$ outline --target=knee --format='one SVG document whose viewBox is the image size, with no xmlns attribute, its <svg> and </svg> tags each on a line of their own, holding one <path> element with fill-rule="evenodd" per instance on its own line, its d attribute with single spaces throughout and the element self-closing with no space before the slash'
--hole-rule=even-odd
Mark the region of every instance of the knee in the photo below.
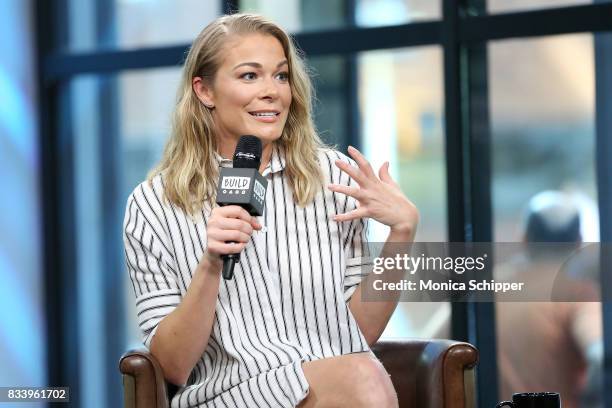
<svg viewBox="0 0 612 408">
<path fill-rule="evenodd" d="M 366 407 L 394 408 L 398 406 L 396 393 L 388 374 L 380 362 L 372 358 L 356 360 L 351 368 L 351 379 L 353 386 L 354 393 L 353 395 L 355 406 Z"/>
</svg>

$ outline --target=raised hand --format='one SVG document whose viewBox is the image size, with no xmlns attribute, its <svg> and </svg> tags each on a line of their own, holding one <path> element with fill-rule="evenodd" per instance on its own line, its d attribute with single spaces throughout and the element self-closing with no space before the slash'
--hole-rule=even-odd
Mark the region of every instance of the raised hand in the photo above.
<svg viewBox="0 0 612 408">
<path fill-rule="evenodd" d="M 419 214 L 416 207 L 402 192 L 399 186 L 391 177 L 389 173 L 389 163 L 385 162 L 380 168 L 377 176 L 364 156 L 355 148 L 351 146 L 347 151 L 357 164 L 357 168 L 341 160 L 336 160 L 335 165 L 356 181 L 359 187 L 354 187 L 329 183 L 328 188 L 332 191 L 348 195 L 356 199 L 358 204 L 357 208 L 344 214 L 338 214 L 333 217 L 337 221 L 346 221 L 364 217 L 372 218 L 390 227 L 392 233 L 400 233 L 410 239 L 414 238 L 419 218 Z"/>
</svg>

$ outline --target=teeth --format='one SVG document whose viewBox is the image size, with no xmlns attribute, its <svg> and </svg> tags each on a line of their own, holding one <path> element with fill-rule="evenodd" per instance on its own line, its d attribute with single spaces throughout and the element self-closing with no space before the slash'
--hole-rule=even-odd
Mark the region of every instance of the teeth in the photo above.
<svg viewBox="0 0 612 408">
<path fill-rule="evenodd" d="M 267 112 L 263 113 L 253 113 L 254 116 L 263 117 L 269 117 L 276 116 L 276 113 L 272 112 Z"/>
</svg>

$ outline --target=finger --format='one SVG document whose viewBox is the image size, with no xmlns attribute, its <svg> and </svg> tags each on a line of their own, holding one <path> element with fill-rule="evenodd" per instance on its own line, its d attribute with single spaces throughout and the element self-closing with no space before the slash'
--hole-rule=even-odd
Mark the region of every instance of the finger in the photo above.
<svg viewBox="0 0 612 408">
<path fill-rule="evenodd" d="M 245 243 L 249 241 L 252 236 L 241 231 L 233 230 L 216 230 L 210 237 L 218 241 L 227 242 L 240 242 Z"/>
<path fill-rule="evenodd" d="M 243 251 L 247 244 L 248 243 L 241 243 L 229 242 L 231 243 L 226 243 L 222 244 L 222 247 L 225 254 L 234 254 L 239 253 Z"/>
<path fill-rule="evenodd" d="M 262 225 L 259 222 L 256 217 L 252 217 L 251 222 L 251 227 L 256 230 L 260 230 L 262 229 Z"/>
<path fill-rule="evenodd" d="M 229 205 L 231 206 L 218 207 L 212 211 L 218 210 L 215 214 L 226 218 L 236 218 L 241 220 L 245 222 L 250 225 L 250 228 L 258 230 L 262 229 L 261 225 L 255 216 L 251 216 L 245 209 L 239 206 L 233 205 Z"/>
<path fill-rule="evenodd" d="M 343 185 L 333 184 L 329 184 L 328 187 L 329 190 L 347 195 L 352 197 L 358 200 L 362 198 L 363 198 L 363 194 L 360 188 Z"/>
<path fill-rule="evenodd" d="M 231 242 L 227 243 L 218 241 L 214 241 L 209 243 L 208 250 L 212 253 L 218 255 L 232 254 L 239 253 L 246 247 L 247 243 L 237 243 Z"/>
<path fill-rule="evenodd" d="M 353 179 L 361 186 L 365 186 L 368 181 L 367 177 L 356 167 L 348 163 L 341 160 L 336 160 L 335 163 L 338 168 L 349 175 Z"/>
<path fill-rule="evenodd" d="M 395 186 L 399 186 L 397 184 L 392 178 L 389 171 L 389 162 L 387 161 L 380 167 L 379 172 L 379 176 L 380 180 L 386 183 L 391 184 Z"/>
<path fill-rule="evenodd" d="M 215 225 L 218 229 L 223 230 L 234 230 L 243 232 L 249 235 L 251 235 L 253 231 L 253 227 L 252 227 L 251 223 L 243 221 L 242 219 L 228 218 L 221 218 L 217 220 Z"/>
<path fill-rule="evenodd" d="M 367 211 L 362 207 L 361 207 L 346 213 L 333 215 L 334 220 L 338 222 L 348 221 L 365 217 L 367 215 Z"/>
<path fill-rule="evenodd" d="M 353 146 L 349 146 L 348 151 L 351 156 L 356 162 L 358 166 L 365 175 L 370 178 L 376 177 L 373 169 L 368 161 L 362 153 Z"/>
<path fill-rule="evenodd" d="M 250 223 L 251 219 L 251 215 L 243 208 L 237 205 L 227 205 L 229 206 L 217 207 L 213 211 L 222 216 L 228 218 L 238 218 Z"/>
</svg>

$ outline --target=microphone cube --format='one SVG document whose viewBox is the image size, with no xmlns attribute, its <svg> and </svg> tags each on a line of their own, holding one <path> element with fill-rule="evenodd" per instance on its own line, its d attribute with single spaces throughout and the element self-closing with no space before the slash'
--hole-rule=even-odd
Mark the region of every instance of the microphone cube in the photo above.
<svg viewBox="0 0 612 408">
<path fill-rule="evenodd" d="M 251 216 L 259 216 L 263 215 L 267 185 L 268 181 L 254 168 L 221 168 L 216 201 L 220 206 L 231 205 L 239 205 L 248 211 Z"/>
</svg>

